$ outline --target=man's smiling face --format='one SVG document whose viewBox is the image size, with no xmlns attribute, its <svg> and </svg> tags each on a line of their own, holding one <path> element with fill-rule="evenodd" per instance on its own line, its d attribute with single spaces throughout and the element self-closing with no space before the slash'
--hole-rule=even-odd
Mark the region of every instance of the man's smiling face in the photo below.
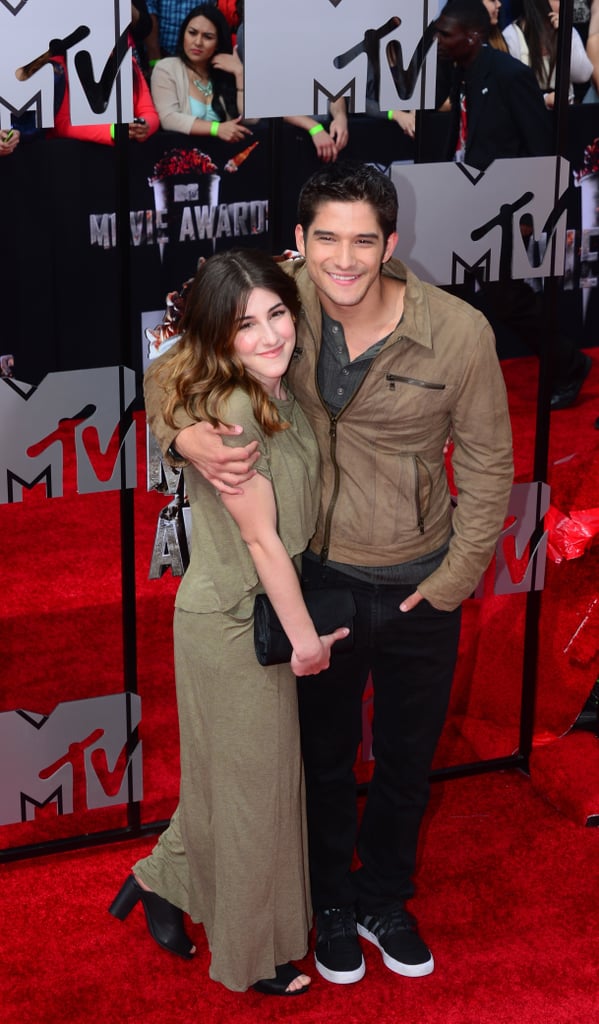
<svg viewBox="0 0 599 1024">
<path fill-rule="evenodd" d="M 298 249 L 305 258 L 308 272 L 325 306 L 355 306 L 362 302 L 380 278 L 381 264 L 391 257 L 398 237 L 394 232 L 386 242 L 374 208 L 365 200 L 343 202 L 331 200 L 320 204 L 313 220 L 305 233 L 300 225 L 296 228 L 296 242 Z"/>
</svg>

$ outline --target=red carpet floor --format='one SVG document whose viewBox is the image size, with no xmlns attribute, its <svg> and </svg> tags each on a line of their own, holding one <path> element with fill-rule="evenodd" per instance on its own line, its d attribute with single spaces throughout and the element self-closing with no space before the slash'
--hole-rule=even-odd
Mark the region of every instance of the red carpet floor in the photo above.
<svg viewBox="0 0 599 1024">
<path fill-rule="evenodd" d="M 207 978 L 208 956 L 201 926 L 189 929 L 198 945 L 197 960 L 189 963 L 160 950 L 148 936 L 139 906 L 123 924 L 110 916 L 106 909 L 133 861 L 152 844 L 147 840 L 19 862 L 2 867 L 2 928 L 0 970 L 3 1024 L 168 1024 L 258 1024 L 293 1020 L 300 1024 L 575 1024 L 596 1021 L 599 1008 L 595 895 L 599 849 L 599 829 L 580 827 L 552 808 L 520 773 L 508 772 L 436 783 L 426 820 L 413 909 L 435 954 L 436 970 L 423 979 L 404 979 L 388 972 L 374 947 L 365 946 L 367 977 L 356 986 L 331 986 L 315 975 L 311 957 L 304 962 L 314 977 L 312 991 L 298 999 L 278 1000 L 253 993 L 233 994 Z"/>
</svg>

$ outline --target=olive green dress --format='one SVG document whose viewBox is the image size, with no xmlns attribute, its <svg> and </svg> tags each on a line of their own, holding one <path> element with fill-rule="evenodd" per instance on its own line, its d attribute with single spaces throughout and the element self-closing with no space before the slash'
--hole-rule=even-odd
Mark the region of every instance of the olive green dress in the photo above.
<svg viewBox="0 0 599 1024">
<path fill-rule="evenodd" d="M 251 558 L 236 524 L 212 487 L 191 467 L 184 473 L 192 514 L 191 562 L 177 592 L 174 628 L 175 664 L 181 755 L 180 802 L 169 826 L 149 856 L 134 865 L 133 872 L 154 891 L 204 925 L 211 953 L 210 976 L 234 991 L 243 991 L 260 979 L 274 977 L 276 965 L 305 956 L 311 918 L 303 782 L 295 681 L 289 665 L 260 667 L 253 645 L 253 601 L 261 587 Z M 311 428 L 293 397 L 275 403 L 289 428 L 267 438 L 254 418 L 248 396 L 238 389 L 231 398 L 222 421 L 243 424 L 244 433 L 225 442 L 243 445 L 256 438 L 262 455 L 255 468 L 272 482 L 278 515 L 278 532 L 290 557 L 297 559 L 308 543 L 315 527 L 319 494 L 318 450 Z"/>
</svg>

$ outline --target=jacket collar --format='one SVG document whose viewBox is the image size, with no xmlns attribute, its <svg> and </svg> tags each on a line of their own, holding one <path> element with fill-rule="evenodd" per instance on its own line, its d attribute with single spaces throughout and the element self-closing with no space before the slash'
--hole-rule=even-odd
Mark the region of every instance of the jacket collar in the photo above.
<svg viewBox="0 0 599 1024">
<path fill-rule="evenodd" d="M 384 348 L 389 347 L 403 337 L 432 350 L 433 342 L 428 300 L 424 285 L 416 275 L 399 259 L 393 258 L 383 264 L 382 271 L 383 275 L 405 282 L 404 312 L 401 320 L 386 342 Z M 316 289 L 305 267 L 305 260 L 293 260 L 292 267 L 301 294 L 303 311 L 307 321 L 315 337 L 320 338 L 322 310 Z"/>
</svg>

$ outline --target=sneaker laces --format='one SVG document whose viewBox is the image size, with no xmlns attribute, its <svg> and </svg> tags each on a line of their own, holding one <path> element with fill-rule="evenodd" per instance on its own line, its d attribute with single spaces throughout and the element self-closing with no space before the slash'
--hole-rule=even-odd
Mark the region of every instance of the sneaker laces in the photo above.
<svg viewBox="0 0 599 1024">
<path fill-rule="evenodd" d="M 339 908 L 330 908 L 319 912 L 318 917 L 318 927 L 319 937 L 331 941 L 355 936 L 356 930 L 355 912 L 353 906 L 347 906 Z"/>
<path fill-rule="evenodd" d="M 398 903 L 392 905 L 379 915 L 376 915 L 380 922 L 380 930 L 387 933 L 402 930 L 407 930 L 416 931 L 416 919 L 405 908 L 404 904 Z"/>
</svg>

